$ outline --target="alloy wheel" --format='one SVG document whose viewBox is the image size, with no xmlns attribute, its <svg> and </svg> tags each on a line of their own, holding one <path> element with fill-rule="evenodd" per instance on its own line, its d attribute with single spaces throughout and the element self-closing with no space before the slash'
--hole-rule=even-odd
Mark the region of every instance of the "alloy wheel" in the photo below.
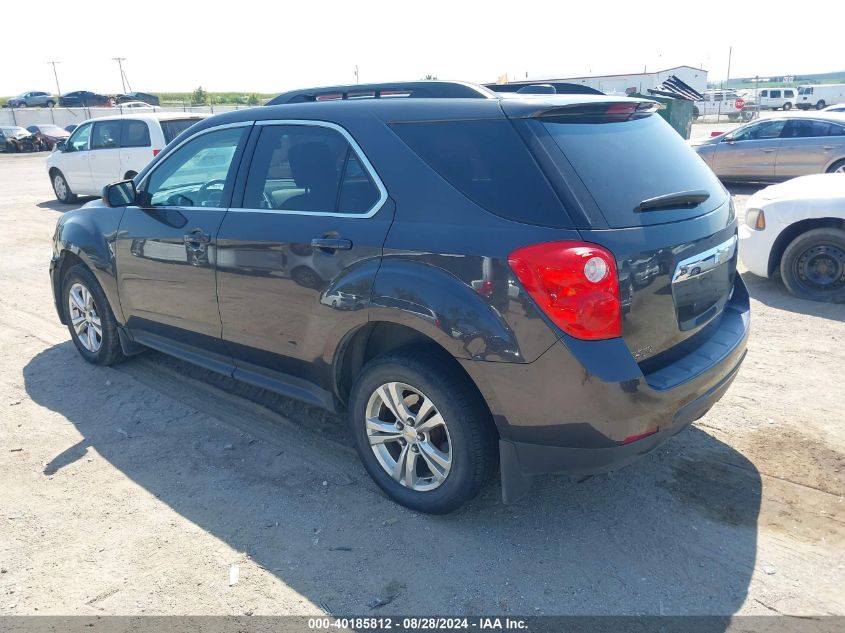
<svg viewBox="0 0 845 633">
<path fill-rule="evenodd" d="M 63 177 L 58 173 L 53 180 L 54 189 L 57 196 L 60 200 L 64 200 L 67 196 L 67 185 Z"/>
<path fill-rule="evenodd" d="M 398 382 L 390 382 L 381 385 L 371 394 L 366 407 L 366 431 L 370 446 L 382 468 L 398 483 L 410 489 L 422 492 L 436 489 L 446 481 L 452 466 L 452 445 L 447 423 L 430 399 L 413 386 Z"/>
<path fill-rule="evenodd" d="M 82 346 L 90 352 L 97 353 L 102 345 L 102 323 L 92 294 L 83 284 L 76 282 L 70 288 L 68 294 L 68 306 L 70 322 Z"/>
</svg>

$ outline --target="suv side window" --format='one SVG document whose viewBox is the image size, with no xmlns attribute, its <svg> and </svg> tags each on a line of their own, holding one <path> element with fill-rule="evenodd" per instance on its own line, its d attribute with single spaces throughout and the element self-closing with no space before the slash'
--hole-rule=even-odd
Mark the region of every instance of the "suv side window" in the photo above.
<svg viewBox="0 0 845 633">
<path fill-rule="evenodd" d="M 142 186 L 143 206 L 219 207 L 231 188 L 233 158 L 244 134 L 245 126 L 211 131 L 192 138 L 163 159 L 148 176 Z"/>
<path fill-rule="evenodd" d="M 149 130 L 146 121 L 136 120 L 124 120 L 122 123 L 120 139 L 120 146 L 124 148 L 139 147 L 151 147 L 151 140 Z"/>
<path fill-rule="evenodd" d="M 380 192 L 355 150 L 341 133 L 333 129 L 317 125 L 269 125 L 262 128 L 251 162 L 242 206 L 246 208 L 317 213 L 367 214 L 381 198 Z"/>
<path fill-rule="evenodd" d="M 94 123 L 91 144 L 91 149 L 113 149 L 118 148 L 121 134 L 121 126 L 122 122 L 118 120 L 100 121 Z"/>
<path fill-rule="evenodd" d="M 65 151 L 83 151 L 88 149 L 88 143 L 91 135 L 92 127 L 92 123 L 85 123 L 76 128 L 73 133 L 69 138 L 67 142 Z"/>
</svg>

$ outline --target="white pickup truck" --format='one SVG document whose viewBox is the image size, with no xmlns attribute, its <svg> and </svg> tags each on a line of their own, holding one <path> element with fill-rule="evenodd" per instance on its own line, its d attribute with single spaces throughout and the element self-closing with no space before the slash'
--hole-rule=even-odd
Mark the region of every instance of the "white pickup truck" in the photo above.
<svg viewBox="0 0 845 633">
<path fill-rule="evenodd" d="M 745 104 L 744 100 L 734 90 L 708 90 L 703 93 L 704 99 L 700 101 L 695 102 L 693 108 L 693 118 L 696 119 L 701 116 L 718 115 L 727 115 L 730 120 L 738 120 Z"/>
</svg>

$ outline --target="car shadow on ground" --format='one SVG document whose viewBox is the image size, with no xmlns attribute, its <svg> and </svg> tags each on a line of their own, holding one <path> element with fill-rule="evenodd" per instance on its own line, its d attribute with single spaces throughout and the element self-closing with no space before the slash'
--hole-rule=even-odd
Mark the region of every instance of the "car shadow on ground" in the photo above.
<svg viewBox="0 0 845 633">
<path fill-rule="evenodd" d="M 772 183 L 751 183 L 743 182 L 739 183 L 731 182 L 722 182 L 731 195 L 752 195 L 771 184 Z"/>
<path fill-rule="evenodd" d="M 800 313 L 840 322 L 845 322 L 845 305 L 841 304 L 812 301 L 801 299 L 789 293 L 778 275 L 772 278 L 763 278 L 746 271 L 741 275 L 752 298 L 774 308 Z"/>
<path fill-rule="evenodd" d="M 63 213 L 72 210 L 76 209 L 88 202 L 97 198 L 95 197 L 79 197 L 76 201 L 66 204 L 54 199 L 43 202 L 37 204 L 36 207 L 42 209 L 49 209 Z"/>
<path fill-rule="evenodd" d="M 34 402 L 66 417 L 83 437 L 49 460 L 42 475 L 59 481 L 85 476 L 83 456 L 100 456 L 158 500 L 252 560 L 311 602 L 334 614 L 734 614 L 744 603 L 755 564 L 762 481 L 757 470 L 742 454 L 694 426 L 630 468 L 577 483 L 563 477 L 540 477 L 529 497 L 512 506 L 502 505 L 498 484 L 490 484 L 477 499 L 456 514 L 443 517 L 424 516 L 399 507 L 380 494 L 363 471 L 343 429 L 324 430 L 340 423 L 336 418 L 206 372 L 156 353 L 143 354 L 110 369 L 85 364 L 69 341 L 40 352 L 24 369 L 25 389 Z M 91 490 L 91 494 L 132 505 L 116 472 L 114 489 Z M 371 610 L 380 597 L 389 604 Z"/>
</svg>

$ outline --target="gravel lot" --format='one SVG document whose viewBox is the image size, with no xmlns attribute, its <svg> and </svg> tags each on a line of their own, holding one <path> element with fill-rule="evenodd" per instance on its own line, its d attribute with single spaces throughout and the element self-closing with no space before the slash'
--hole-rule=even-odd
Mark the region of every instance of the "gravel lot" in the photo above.
<svg viewBox="0 0 845 633">
<path fill-rule="evenodd" d="M 399 508 L 381 495 L 360 467 L 341 423 L 329 415 L 150 352 L 110 369 L 84 364 L 55 315 L 47 274 L 54 224 L 65 208 L 55 202 L 44 169 L 44 155 L 0 155 L 0 523 L 0 614 L 468 614 L 845 614 L 845 470 L 845 418 L 841 380 L 845 357 L 845 307 L 794 300 L 778 283 L 744 275 L 753 299 L 753 332 L 746 364 L 725 398 L 703 419 L 631 468 L 578 483 L 557 476 L 539 479 L 531 496 L 513 506 L 502 506 L 495 483 L 465 510 L 448 517 L 427 517 Z M 740 211 L 752 188 L 734 190 Z M 230 582 L 233 565 L 239 570 L 237 583 Z"/>
</svg>

